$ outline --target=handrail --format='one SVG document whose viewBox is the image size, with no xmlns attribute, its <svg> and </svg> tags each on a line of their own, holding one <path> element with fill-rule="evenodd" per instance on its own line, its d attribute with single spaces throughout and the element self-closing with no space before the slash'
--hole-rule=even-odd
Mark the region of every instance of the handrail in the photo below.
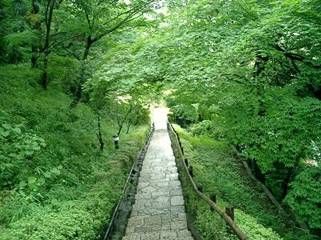
<svg viewBox="0 0 321 240">
<path fill-rule="evenodd" d="M 111 235 L 112 237 L 114 223 L 120 211 L 120 207 L 123 201 L 124 201 L 128 194 L 128 190 L 130 186 L 131 180 L 135 174 L 135 172 L 139 172 L 141 167 L 140 165 L 139 167 L 139 162 L 143 160 L 148 148 L 152 135 L 154 131 L 154 124 L 152 124 L 149 131 L 147 138 L 143 147 L 140 151 L 138 155 L 131 168 L 123 188 L 120 198 L 115 207 L 110 221 L 109 222 L 107 229 L 103 238 L 103 240 L 111 239 Z M 134 169 L 138 167 L 139 169 L 137 170 Z"/>
<path fill-rule="evenodd" d="M 240 240 L 244 240 L 248 239 L 248 238 L 228 215 L 222 209 L 218 207 L 216 203 L 214 202 L 208 197 L 203 193 L 199 191 L 197 185 L 194 181 L 184 160 L 182 161 L 183 165 L 187 175 L 194 190 L 198 196 L 202 199 L 220 215 L 230 227 Z M 180 139 L 178 134 L 169 121 L 168 123 L 168 127 L 175 137 L 176 140 L 179 144 L 180 140 L 178 139 Z M 184 155 L 180 145 L 178 148 L 179 150 L 179 154 L 181 155 L 182 159 L 184 159 Z"/>
</svg>

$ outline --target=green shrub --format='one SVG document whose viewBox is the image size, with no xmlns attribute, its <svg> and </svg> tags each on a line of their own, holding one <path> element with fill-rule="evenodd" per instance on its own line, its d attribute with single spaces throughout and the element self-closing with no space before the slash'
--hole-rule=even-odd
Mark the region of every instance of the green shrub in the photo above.
<svg viewBox="0 0 321 240">
<path fill-rule="evenodd" d="M 267 239 L 272 240 L 282 240 L 282 238 L 270 228 L 267 228 L 257 222 L 257 219 L 249 215 L 248 215 L 243 212 L 239 210 L 238 210 L 234 213 L 236 214 L 235 218 L 242 231 L 246 232 L 246 233 L 250 240 L 263 240 Z"/>
<path fill-rule="evenodd" d="M 86 104 L 80 103 L 74 108 L 69 107 L 72 99 L 64 93 L 58 83 L 64 79 L 56 79 L 57 84 L 53 83 L 46 92 L 37 85 L 39 71 L 33 70 L 26 66 L 20 65 L 15 66 L 9 65 L 4 67 L 0 65 L 0 87 L 1 91 L 0 106 L 0 227 L 0 239 L 7 240 L 41 239 L 62 240 L 81 239 L 85 240 L 99 238 L 103 226 L 107 224 L 112 210 L 118 199 L 129 170 L 145 139 L 146 133 L 146 126 L 135 126 L 128 135 L 121 136 L 120 149 L 115 152 L 111 138 L 117 128 L 110 119 L 103 118 L 101 122 L 103 136 L 106 146 L 104 152 L 99 151 L 96 133 L 97 124 L 95 114 Z M 71 72 L 65 72 L 61 77 L 65 77 Z M 55 62 L 64 61 L 56 58 Z M 54 78 L 59 78 L 58 73 Z"/>
<path fill-rule="evenodd" d="M 0 126 L 0 189 L 9 189 L 13 187 L 17 182 L 17 177 L 20 173 L 25 171 L 24 168 L 33 166 L 32 161 L 34 160 L 34 156 L 43 148 L 46 146 L 44 139 L 43 139 L 35 134 L 29 133 L 24 130 L 22 125 L 14 125 L 7 122 L 3 122 Z"/>
<path fill-rule="evenodd" d="M 193 166 L 194 180 L 203 187 L 204 193 L 208 195 L 215 194 L 220 207 L 234 206 L 236 209 L 236 220 L 244 232 L 250 236 L 252 240 L 267 239 L 295 239 L 298 235 L 303 239 L 312 239 L 306 236 L 304 231 L 298 230 L 287 216 L 280 214 L 259 186 L 258 186 L 248 177 L 241 164 L 237 159 L 233 158 L 230 152 L 229 147 L 224 141 L 216 141 L 206 136 L 194 136 L 182 128 L 175 126 L 175 128 L 179 133 L 183 145 L 185 156 L 189 161 L 189 164 Z M 214 239 L 223 234 L 219 227 L 215 230 L 210 228 L 219 222 L 210 214 L 209 209 L 205 207 L 198 213 L 198 226 L 204 234 L 211 237 L 207 239 Z"/>
</svg>

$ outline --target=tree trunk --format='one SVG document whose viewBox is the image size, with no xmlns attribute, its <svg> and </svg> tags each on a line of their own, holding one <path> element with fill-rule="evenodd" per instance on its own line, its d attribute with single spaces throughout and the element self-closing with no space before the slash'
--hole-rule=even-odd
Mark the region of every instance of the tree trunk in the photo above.
<svg viewBox="0 0 321 240">
<path fill-rule="evenodd" d="M 123 128 L 124 122 L 120 122 L 122 123 L 117 126 L 119 127 L 118 130 L 117 135 L 119 136 L 121 133 Z"/>
<path fill-rule="evenodd" d="M 287 173 L 285 178 L 282 183 L 282 196 L 281 194 L 282 201 L 286 196 L 287 194 L 289 189 L 289 185 L 292 180 L 293 172 L 294 174 L 294 170 L 295 169 L 291 168 L 287 170 Z"/>
<path fill-rule="evenodd" d="M 119 128 L 118 130 L 118 134 L 117 132 L 118 136 L 119 136 L 122 130 L 125 123 L 128 119 L 129 116 L 132 111 L 133 107 L 131 104 L 125 115 L 123 118 L 124 119 L 119 119 L 117 120 Z"/>
<path fill-rule="evenodd" d="M 130 128 L 132 124 L 132 123 L 130 120 L 127 125 L 126 134 L 128 134 L 130 130 Z"/>
<path fill-rule="evenodd" d="M 88 36 L 86 40 L 84 52 L 82 58 L 81 69 L 80 73 L 79 80 L 75 89 L 74 95 L 74 99 L 71 105 L 72 106 L 76 106 L 80 101 L 83 95 L 82 86 L 84 83 L 86 79 L 86 70 L 87 64 L 86 62 L 88 58 L 90 51 L 92 45 L 94 41 L 93 41 L 91 36 Z"/>
<path fill-rule="evenodd" d="M 82 60 L 80 72 L 79 81 L 76 86 L 75 89 L 74 95 L 74 99 L 72 103 L 73 106 L 76 106 L 80 101 L 82 97 L 82 85 L 84 81 L 85 75 L 85 62 L 83 61 Z"/>
<path fill-rule="evenodd" d="M 31 61 L 31 66 L 32 68 L 36 68 L 37 64 L 37 60 L 38 58 L 37 56 L 38 52 L 36 47 L 34 46 L 32 46 L 32 50 Z"/>
<path fill-rule="evenodd" d="M 93 41 L 91 35 L 89 35 L 86 40 L 84 53 L 83 54 L 82 60 L 85 61 L 86 61 L 89 55 L 91 47 L 93 43 Z"/>
<path fill-rule="evenodd" d="M 99 147 L 102 152 L 104 149 L 104 143 L 102 135 L 101 126 L 101 118 L 99 114 L 97 112 L 97 131 L 98 129 L 97 136 L 99 144 Z"/>
<path fill-rule="evenodd" d="M 257 53 L 256 56 L 253 76 L 256 81 L 255 83 L 256 85 L 256 93 L 258 97 L 258 111 L 257 115 L 261 117 L 266 115 L 266 111 L 265 104 L 263 99 L 264 95 L 264 88 L 262 84 L 260 84 L 259 79 L 259 77 L 264 70 L 265 70 L 265 66 L 269 59 L 267 56 L 264 56 L 259 53 Z"/>
<path fill-rule="evenodd" d="M 50 52 L 50 48 L 49 50 L 50 44 L 50 36 L 52 21 L 54 8 L 55 6 L 55 1 L 57 0 L 50 0 L 47 5 L 46 7 L 45 18 L 45 22 L 46 30 L 44 44 L 42 51 L 43 50 L 44 57 L 43 72 L 42 76 L 41 83 L 44 89 L 47 89 L 49 81 L 48 80 L 48 60 Z"/>
<path fill-rule="evenodd" d="M 48 60 L 49 54 L 45 54 L 44 57 L 43 70 L 41 79 L 41 83 L 42 87 L 46 90 L 48 86 L 49 81 L 48 76 Z"/>
<path fill-rule="evenodd" d="M 37 66 L 37 63 L 39 51 L 39 45 L 41 44 L 33 43 L 32 42 L 31 50 L 32 54 L 31 55 L 31 67 L 34 68 Z M 36 2 L 36 0 L 32 0 L 31 13 L 31 14 L 36 15 L 39 13 L 40 9 Z M 38 21 L 29 23 L 31 24 L 31 29 L 37 31 L 37 32 L 41 31 L 41 24 L 39 19 Z"/>
</svg>

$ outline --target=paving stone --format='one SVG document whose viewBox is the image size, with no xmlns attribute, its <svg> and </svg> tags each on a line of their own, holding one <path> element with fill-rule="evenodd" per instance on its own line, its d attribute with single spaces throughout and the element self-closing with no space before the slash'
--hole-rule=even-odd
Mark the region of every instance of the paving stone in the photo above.
<svg viewBox="0 0 321 240">
<path fill-rule="evenodd" d="M 158 232 L 152 232 L 148 233 L 142 234 L 140 240 L 156 240 L 160 239 L 160 233 Z"/>
<path fill-rule="evenodd" d="M 184 201 L 183 196 L 173 196 L 171 199 L 171 203 L 169 203 L 173 206 L 177 206 L 184 205 Z"/>
<path fill-rule="evenodd" d="M 187 225 L 186 221 L 173 221 L 175 222 L 171 222 L 171 230 L 177 231 L 178 230 L 183 230 L 187 229 Z"/>
<path fill-rule="evenodd" d="M 151 225 L 155 225 L 153 226 L 157 225 L 161 226 L 162 224 L 162 220 L 161 215 L 153 215 L 155 216 L 151 216 L 145 217 L 144 221 L 146 225 L 150 226 Z"/>
<path fill-rule="evenodd" d="M 184 206 L 171 206 L 171 216 L 177 216 L 179 214 L 185 214 L 185 210 Z"/>
<path fill-rule="evenodd" d="M 191 237 L 192 236 L 190 232 L 187 230 L 181 230 L 183 231 L 178 231 L 177 233 L 178 237 Z"/>
<path fill-rule="evenodd" d="M 169 231 L 162 231 L 160 234 L 160 239 L 163 240 L 176 240 L 177 238 L 177 232 Z"/>
<path fill-rule="evenodd" d="M 193 239 L 187 228 L 186 216 L 185 212 L 183 195 L 180 181 L 178 179 L 178 174 L 167 128 L 167 116 L 165 115 L 154 119 L 155 125 L 155 130 L 145 157 L 139 179 L 135 201 L 128 223 L 126 230 L 126 234 L 123 238 L 123 240 L 189 240 Z"/>
<path fill-rule="evenodd" d="M 122 239 L 125 240 L 140 240 L 141 239 L 141 235 L 138 233 L 134 233 L 127 235 Z"/>
<path fill-rule="evenodd" d="M 129 218 L 128 223 L 129 226 L 139 226 L 144 225 L 144 217 L 140 216 L 136 216 Z"/>
</svg>

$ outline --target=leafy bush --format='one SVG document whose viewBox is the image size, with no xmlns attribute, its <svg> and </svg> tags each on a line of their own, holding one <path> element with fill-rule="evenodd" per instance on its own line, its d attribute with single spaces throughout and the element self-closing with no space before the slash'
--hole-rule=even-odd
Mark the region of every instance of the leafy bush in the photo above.
<svg viewBox="0 0 321 240">
<path fill-rule="evenodd" d="M 206 135 L 211 137 L 215 137 L 216 139 L 220 139 L 222 138 L 223 130 L 216 124 L 213 121 L 209 120 L 203 120 L 203 121 L 193 124 L 190 128 L 190 132 L 195 135 Z"/>
<path fill-rule="evenodd" d="M 195 106 L 189 105 L 185 105 L 181 104 L 183 105 L 176 105 L 171 108 L 172 112 L 173 112 L 173 116 L 175 119 L 175 121 L 183 126 L 189 126 L 187 125 L 197 121 L 198 117 L 197 110 Z"/>
<path fill-rule="evenodd" d="M 315 229 L 319 229 L 321 226 L 320 208 L 321 200 L 321 195 L 320 188 L 321 190 L 320 177 L 320 169 L 313 167 L 309 167 L 296 176 L 295 180 L 291 183 L 291 192 L 287 195 L 286 201 L 290 206 L 302 220 L 308 223 L 311 228 Z"/>
<path fill-rule="evenodd" d="M 256 218 L 250 216 L 239 210 L 238 209 L 235 213 L 236 222 L 238 223 L 242 231 L 246 232 L 249 239 L 258 240 L 263 240 L 267 239 L 272 240 L 282 240 L 282 238 L 270 228 L 267 228 L 257 222 Z"/>
<path fill-rule="evenodd" d="M 294 225 L 288 218 L 288 216 L 279 213 L 260 187 L 255 184 L 247 175 L 239 161 L 232 157 L 228 145 L 223 141 L 214 140 L 206 136 L 195 136 L 178 126 L 174 126 L 181 138 L 185 155 L 193 169 L 195 181 L 203 187 L 204 193 L 208 195 L 215 194 L 219 205 L 223 208 L 228 206 L 232 206 L 236 208 L 236 220 L 245 233 L 249 235 L 251 239 L 277 239 L 294 239 L 298 236 L 305 239 L 305 232 L 297 230 Z M 211 227 L 217 223 L 217 219 L 209 213 L 209 209 L 204 207 L 198 214 L 198 226 L 204 234 L 212 237 L 216 236 Z M 222 237 L 225 234 L 221 233 Z M 201 203 L 194 203 L 196 205 Z M 306 239 L 312 239 L 308 237 Z"/>
<path fill-rule="evenodd" d="M 1 93 L 0 106 L 1 110 L 0 137 L 0 227 L 0 239 L 14 240 L 41 239 L 63 240 L 80 239 L 92 239 L 99 238 L 103 226 L 107 224 L 112 210 L 119 197 L 129 169 L 145 139 L 146 126 L 135 126 L 130 134 L 122 136 L 119 150 L 115 152 L 112 141 L 112 136 L 116 128 L 113 122 L 106 118 L 101 119 L 101 128 L 106 145 L 104 153 L 99 151 L 96 137 L 97 125 L 95 114 L 87 105 L 80 103 L 74 108 L 69 107 L 72 99 L 64 93 L 58 84 L 52 84 L 50 89 L 44 91 L 36 84 L 40 72 L 23 65 L 11 65 L 4 67 L 0 65 L 0 85 Z"/>
<path fill-rule="evenodd" d="M 26 166 L 32 166 L 31 162 L 32 162 L 34 157 L 40 150 L 46 146 L 44 139 L 41 138 L 34 134 L 26 132 L 23 130 L 21 125 L 15 125 L 4 122 L 0 127 L 0 188 L 12 188 L 17 182 L 17 177 L 19 173 L 23 172 Z"/>
</svg>

